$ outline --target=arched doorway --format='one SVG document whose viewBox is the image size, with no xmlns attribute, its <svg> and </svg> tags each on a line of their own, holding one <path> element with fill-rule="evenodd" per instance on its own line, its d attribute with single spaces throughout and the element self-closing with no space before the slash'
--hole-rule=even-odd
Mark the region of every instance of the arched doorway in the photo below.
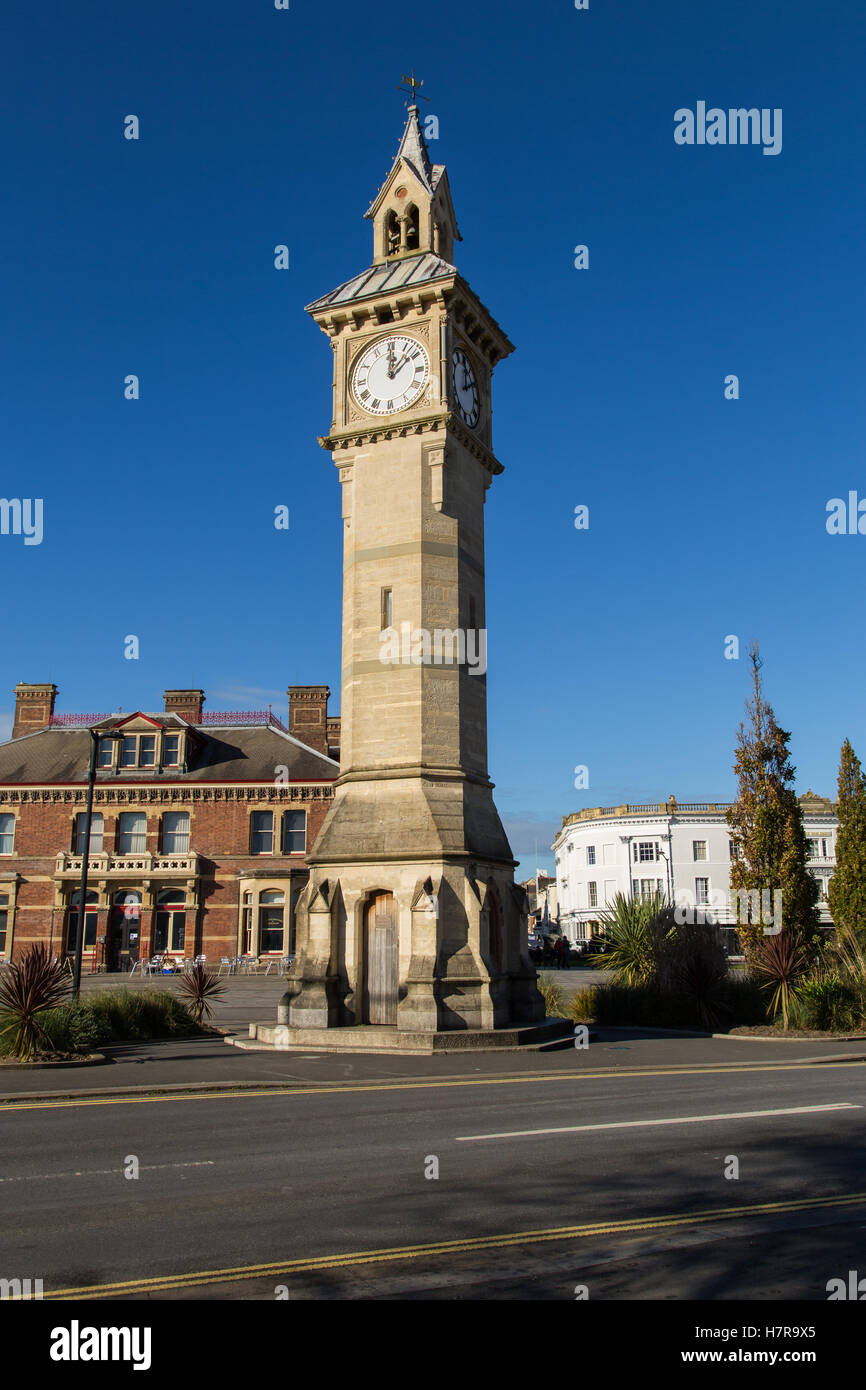
<svg viewBox="0 0 866 1390">
<path fill-rule="evenodd" d="M 176 954 L 183 953 L 185 949 L 186 911 L 186 892 L 180 889 L 170 889 L 157 892 L 153 937 L 153 950 L 155 954 Z"/>
<path fill-rule="evenodd" d="M 95 952 L 97 944 L 98 894 L 94 891 L 87 891 L 86 902 L 83 953 Z M 66 928 L 66 955 L 75 955 L 79 925 L 80 889 L 69 898 Z"/>
<path fill-rule="evenodd" d="M 121 890 L 115 893 L 110 923 L 107 956 L 107 967 L 110 972 L 128 971 L 139 958 L 140 944 L 142 892 L 136 890 Z"/>
<path fill-rule="evenodd" d="M 382 1025 L 397 1025 L 397 1013 L 399 975 L 398 964 L 398 932 L 397 909 L 393 894 L 385 891 L 372 894 L 365 910 L 365 972 L 364 1009 L 367 1023 Z"/>
</svg>

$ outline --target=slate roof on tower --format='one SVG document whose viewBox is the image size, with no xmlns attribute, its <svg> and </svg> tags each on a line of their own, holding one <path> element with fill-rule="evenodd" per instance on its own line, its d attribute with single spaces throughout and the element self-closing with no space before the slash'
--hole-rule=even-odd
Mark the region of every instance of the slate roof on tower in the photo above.
<svg viewBox="0 0 866 1390">
<path fill-rule="evenodd" d="M 306 311 L 310 312 L 335 305 L 354 301 L 404 287 L 409 287 L 450 277 L 458 273 L 454 266 L 430 252 L 400 259 L 372 266 L 317 300 L 306 306 Z"/>
</svg>

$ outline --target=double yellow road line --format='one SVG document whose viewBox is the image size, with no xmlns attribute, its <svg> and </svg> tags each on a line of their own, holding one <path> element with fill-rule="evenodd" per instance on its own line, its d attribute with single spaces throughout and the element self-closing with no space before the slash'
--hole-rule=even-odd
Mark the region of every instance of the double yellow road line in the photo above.
<svg viewBox="0 0 866 1390">
<path fill-rule="evenodd" d="M 732 1064 L 690 1067 L 648 1068 L 549 1073 L 538 1072 L 496 1076 L 491 1075 L 359 1083 L 301 1084 L 285 1086 L 237 1089 L 228 1084 L 225 1089 L 160 1092 L 139 1095 L 93 1096 L 16 1100 L 14 1096 L 0 1097 L 0 1115 L 38 1109 L 73 1108 L 126 1105 L 304 1096 L 506 1085 L 532 1085 L 600 1080 L 607 1081 L 651 1077 L 702 1076 L 806 1070 L 812 1071 L 819 1064 L 822 1071 L 861 1066 L 866 1059 L 819 1063 L 812 1062 Z"/>
<path fill-rule="evenodd" d="M 727 1221 L 866 1204 L 866 1192 L 847 1195 L 812 1198 L 710 1209 L 686 1215 L 676 1214 L 600 1222 L 361 1251 L 169 1275 L 46 1291 L 43 1300 L 86 1300 L 136 1297 L 188 1288 L 226 1284 L 253 1279 L 273 1279 L 280 1282 L 294 1275 L 386 1264 L 409 1260 L 456 1257 L 477 1252 L 607 1236 L 616 1238 L 629 1233 L 646 1234 Z"/>
</svg>

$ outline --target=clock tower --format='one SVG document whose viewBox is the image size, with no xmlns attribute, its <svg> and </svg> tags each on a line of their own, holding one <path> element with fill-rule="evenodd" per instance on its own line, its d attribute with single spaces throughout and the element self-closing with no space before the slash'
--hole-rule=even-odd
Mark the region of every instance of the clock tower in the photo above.
<svg viewBox="0 0 866 1390">
<path fill-rule="evenodd" d="M 414 96 L 391 171 L 366 214 L 374 234 L 371 266 L 306 308 L 332 345 L 333 415 L 328 433 L 318 440 L 338 469 L 342 495 L 343 575 L 341 766 L 334 801 L 309 858 L 311 875 L 298 906 L 297 959 L 288 983 L 288 1031 L 367 1024 L 410 1033 L 514 1027 L 543 1020 L 544 1008 L 528 954 L 525 894 L 513 881 L 514 858 L 494 804 L 487 766 L 484 505 L 487 488 L 503 468 L 492 451 L 492 370 L 514 347 L 452 263 L 459 232 L 445 168 L 430 161 Z"/>
</svg>

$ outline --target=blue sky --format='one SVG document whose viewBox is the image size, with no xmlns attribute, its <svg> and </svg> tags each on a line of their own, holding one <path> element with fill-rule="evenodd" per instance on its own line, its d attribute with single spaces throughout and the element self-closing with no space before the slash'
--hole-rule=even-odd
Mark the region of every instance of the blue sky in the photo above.
<svg viewBox="0 0 866 1390">
<path fill-rule="evenodd" d="M 390 167 L 405 117 L 397 82 L 414 65 L 440 126 L 431 157 L 447 164 L 463 238 L 456 263 L 518 348 L 496 372 L 493 441 L 506 469 L 487 501 L 490 769 L 515 851 L 529 870 L 565 812 L 626 800 L 731 798 L 733 739 L 748 691 L 747 641 L 761 641 L 767 695 L 792 738 L 799 788 L 832 793 L 843 737 L 866 757 L 865 662 L 860 612 L 866 537 L 827 535 L 826 501 L 866 487 L 863 463 L 864 335 L 862 96 L 866 19 L 851 3 L 620 4 L 550 0 L 389 8 L 294 0 L 286 13 L 265 0 L 156 1 L 140 7 L 48 3 L 7 19 L 0 136 L 7 197 L 1 228 L 6 332 L 0 341 L 2 494 L 44 500 L 43 544 L 0 535 L 5 604 L 0 714 L 8 734 L 15 681 L 55 680 L 61 710 L 159 708 L 165 686 L 202 685 L 210 708 L 286 707 L 287 684 L 328 681 L 339 704 L 340 503 L 335 468 L 315 440 L 330 424 L 330 349 L 302 306 L 370 264 L 371 228 L 362 215 Z M 783 109 L 783 149 L 675 144 L 674 111 L 707 106 Z M 141 400 L 122 399 L 126 374 L 140 375 Z M 139 115 L 141 139 L 123 140 L 123 116 Z M 275 244 L 290 246 L 291 270 L 273 269 Z M 740 637 L 742 659 L 724 660 L 725 635 Z M 140 660 L 124 660 L 123 638 L 139 635 Z M 290 530 L 273 529 L 273 508 L 290 507 Z M 574 530 L 575 505 L 590 506 L 589 530 Z M 739 375 L 740 399 L 724 400 L 726 374 Z M 574 269 L 575 244 L 589 246 L 589 270 Z M 589 767 L 589 788 L 574 790 L 575 765 Z"/>
</svg>

